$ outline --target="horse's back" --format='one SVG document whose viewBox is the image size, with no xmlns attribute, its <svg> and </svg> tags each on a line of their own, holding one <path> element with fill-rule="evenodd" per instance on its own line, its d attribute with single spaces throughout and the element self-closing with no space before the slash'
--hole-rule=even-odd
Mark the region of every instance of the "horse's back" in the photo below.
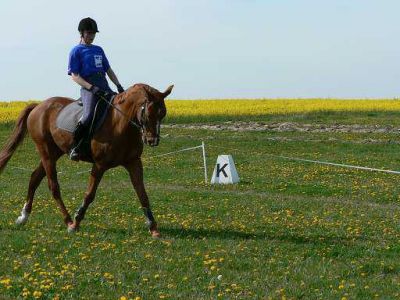
<svg viewBox="0 0 400 300">
<path fill-rule="evenodd" d="M 66 106 L 75 100 L 70 98 L 64 97 L 52 97 L 45 100 L 35 107 L 30 114 L 28 118 L 27 125 L 29 133 L 33 140 L 37 143 L 53 142 L 57 144 L 56 141 L 59 130 L 56 127 L 56 119 L 61 110 Z"/>
</svg>

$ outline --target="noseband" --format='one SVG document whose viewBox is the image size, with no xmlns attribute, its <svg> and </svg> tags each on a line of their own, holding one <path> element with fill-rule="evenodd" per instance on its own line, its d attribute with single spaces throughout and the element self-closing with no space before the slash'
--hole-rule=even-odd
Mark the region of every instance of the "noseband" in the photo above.
<svg viewBox="0 0 400 300">
<path fill-rule="evenodd" d="M 143 135 L 146 129 L 147 117 L 145 116 L 147 116 L 146 112 L 148 111 L 148 102 L 146 98 L 146 101 L 142 104 L 141 109 L 140 118 L 138 121 Z M 159 139 L 160 135 L 160 121 L 157 121 L 157 124 L 155 137 L 158 139 Z"/>
</svg>

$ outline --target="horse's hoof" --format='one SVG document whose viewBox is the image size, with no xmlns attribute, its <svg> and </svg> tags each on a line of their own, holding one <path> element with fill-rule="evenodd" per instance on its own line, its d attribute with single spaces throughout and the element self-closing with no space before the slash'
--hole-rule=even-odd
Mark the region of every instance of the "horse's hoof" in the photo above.
<svg viewBox="0 0 400 300">
<path fill-rule="evenodd" d="M 15 222 L 17 224 L 15 225 L 22 226 L 26 224 L 28 220 L 28 216 L 19 216 L 16 220 Z"/>
<path fill-rule="evenodd" d="M 156 239 L 160 239 L 161 237 L 161 235 L 159 231 L 157 230 L 152 230 L 154 231 L 150 231 L 150 233 L 152 237 L 152 238 Z"/>
<path fill-rule="evenodd" d="M 67 228 L 68 233 L 75 233 L 80 230 L 75 226 L 73 224 L 69 224 Z"/>
</svg>

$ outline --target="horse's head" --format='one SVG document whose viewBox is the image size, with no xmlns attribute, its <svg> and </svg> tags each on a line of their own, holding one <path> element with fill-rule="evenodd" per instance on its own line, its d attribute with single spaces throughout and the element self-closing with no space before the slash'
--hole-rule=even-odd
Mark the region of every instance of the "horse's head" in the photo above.
<svg viewBox="0 0 400 300">
<path fill-rule="evenodd" d="M 162 119 L 166 116 L 166 108 L 164 100 L 171 92 L 173 88 L 173 85 L 169 86 L 163 93 L 145 84 L 135 84 L 133 87 L 126 91 L 129 94 L 120 100 L 130 98 L 133 103 L 131 103 L 132 107 L 132 118 L 141 129 L 143 143 L 153 147 L 158 145 L 160 140 L 160 127 Z"/>
</svg>

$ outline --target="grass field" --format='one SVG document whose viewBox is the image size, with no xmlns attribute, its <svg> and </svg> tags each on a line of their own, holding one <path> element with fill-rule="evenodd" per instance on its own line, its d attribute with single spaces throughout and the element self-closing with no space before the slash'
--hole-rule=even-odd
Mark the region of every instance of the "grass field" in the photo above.
<svg viewBox="0 0 400 300">
<path fill-rule="evenodd" d="M 38 189 L 32 215 L 26 227 L 18 228 L 13 224 L 23 205 L 30 173 L 37 163 L 38 157 L 29 138 L 19 149 L 0 178 L 0 299 L 30 298 L 53 299 L 376 299 L 394 299 L 400 297 L 400 230 L 398 222 L 400 212 L 399 175 L 371 172 L 285 160 L 269 156 L 275 154 L 395 170 L 400 170 L 400 137 L 395 133 L 341 133 L 212 131 L 201 129 L 162 129 L 163 140 L 156 149 L 145 147 L 144 161 L 146 186 L 164 239 L 154 241 L 147 232 L 138 200 L 134 194 L 126 172 L 118 168 L 107 172 L 100 186 L 95 201 L 89 209 L 80 232 L 74 235 L 68 234 L 44 181 Z M 237 105 L 203 103 L 195 116 L 183 112 L 188 102 L 170 102 L 168 123 L 221 122 L 232 120 L 252 120 L 270 122 L 290 120 L 307 123 L 376 124 L 400 124 L 398 101 L 368 101 L 372 107 L 355 109 L 310 109 L 304 104 L 293 111 L 284 111 L 288 104 L 281 103 L 281 111 L 260 108 L 253 114 L 247 111 L 242 114 L 235 107 L 251 109 L 250 102 Z M 154 155 L 199 145 L 202 141 L 206 142 L 209 176 L 218 154 L 232 154 L 241 179 L 239 185 L 215 186 L 204 183 L 200 149 L 156 159 Z M 88 164 L 71 162 L 63 157 L 59 162 L 59 178 L 64 201 L 72 212 L 80 205 L 86 187 Z M 0 126 L 0 138 L 3 143 L 13 127 L 8 122 Z"/>
</svg>

